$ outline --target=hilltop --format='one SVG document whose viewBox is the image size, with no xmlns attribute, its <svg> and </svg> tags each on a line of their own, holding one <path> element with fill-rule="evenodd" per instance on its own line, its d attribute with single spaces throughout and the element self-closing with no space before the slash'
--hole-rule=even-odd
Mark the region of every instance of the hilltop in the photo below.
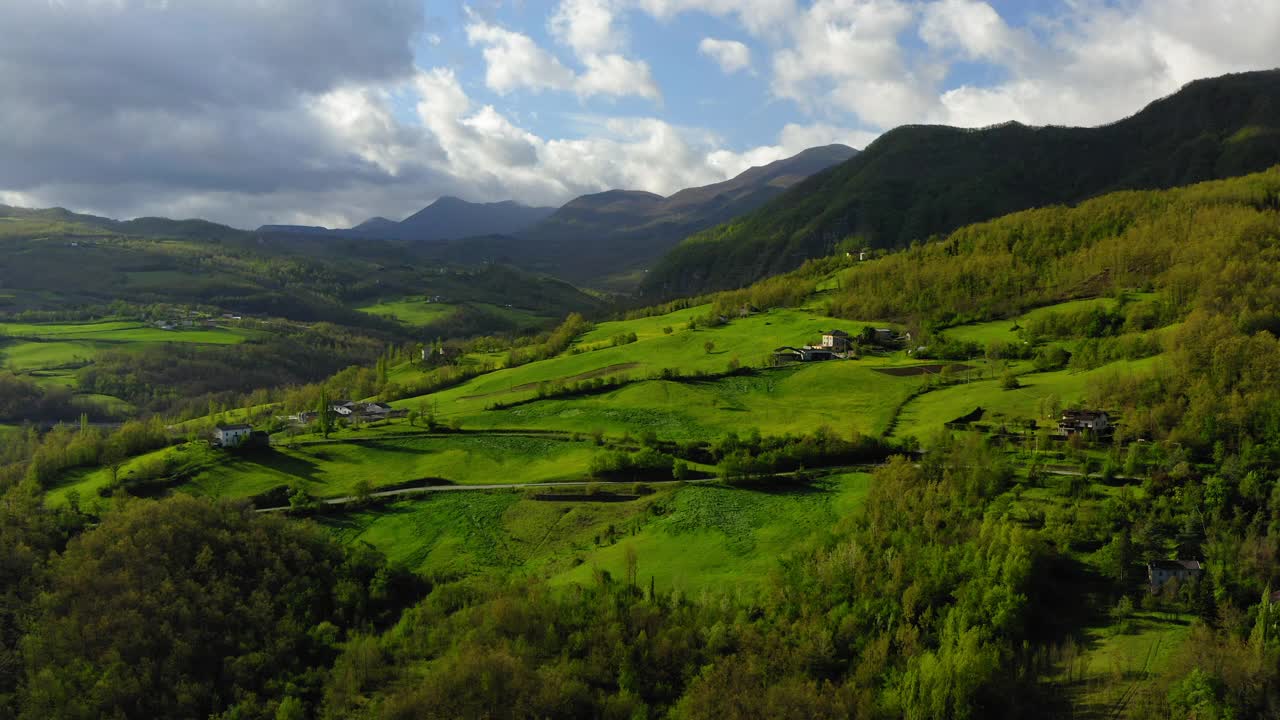
<svg viewBox="0 0 1280 720">
<path fill-rule="evenodd" d="M 838 248 L 900 248 L 971 223 L 1027 208 L 1078 201 L 1120 189 L 1163 188 L 1258 171 L 1280 162 L 1280 71 L 1264 71 L 1197 81 L 1119 122 L 1095 128 L 1033 127 L 1012 123 L 976 130 L 936 126 L 908 126 L 889 131 L 848 162 L 809 178 L 751 214 L 691 236 L 671 252 L 646 277 L 641 291 L 648 297 L 669 297 L 744 285 L 766 276 L 795 268 L 807 258 L 822 257 Z"/>
</svg>

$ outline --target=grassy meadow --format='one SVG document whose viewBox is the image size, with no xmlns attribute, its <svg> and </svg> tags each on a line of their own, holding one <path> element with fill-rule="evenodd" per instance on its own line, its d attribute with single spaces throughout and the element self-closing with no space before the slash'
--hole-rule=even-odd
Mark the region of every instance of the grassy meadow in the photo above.
<svg viewBox="0 0 1280 720">
<path fill-rule="evenodd" d="M 456 306 L 446 303 L 428 302 L 420 298 L 405 298 L 398 300 L 389 300 L 357 308 L 361 312 L 394 319 L 406 324 L 416 326 L 425 325 L 445 319 L 454 314 L 457 310 Z"/>
<path fill-rule="evenodd" d="M 535 492 L 443 493 L 325 518 L 320 521 L 345 542 L 366 542 L 423 575 L 452 576 L 500 571 L 524 573 L 547 578 L 554 584 L 589 582 L 597 571 L 624 578 L 628 550 L 637 558 L 638 576 L 645 584 L 651 576 L 659 588 L 695 593 L 708 588 L 752 589 L 774 570 L 778 558 L 805 548 L 813 536 L 857 508 L 870 477 L 864 474 L 847 474 L 821 479 L 808 488 L 784 490 L 736 489 L 718 485 L 686 485 L 621 502 L 538 500 Z"/>
</svg>

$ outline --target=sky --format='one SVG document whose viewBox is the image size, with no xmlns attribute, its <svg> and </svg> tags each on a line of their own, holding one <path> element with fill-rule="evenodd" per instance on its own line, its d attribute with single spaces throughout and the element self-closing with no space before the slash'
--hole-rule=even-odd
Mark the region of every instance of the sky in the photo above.
<svg viewBox="0 0 1280 720">
<path fill-rule="evenodd" d="M 1280 66 L 1280 1 L 1264 0 L 468 0 L 0 0 L 0 203 L 30 207 L 57 206 L 120 218 L 143 216 L 200 217 L 249 229 L 265 222 L 349 226 L 376 215 L 399 220 L 446 194 L 477 202 L 512 199 L 531 205 L 559 205 L 580 194 L 621 187 L 665 194 L 723 179 L 813 146 L 839 142 L 863 149 L 886 130 L 903 124 L 932 123 L 977 127 L 1012 120 L 1030 124 L 1099 125 L 1120 119 L 1197 78 Z"/>
</svg>

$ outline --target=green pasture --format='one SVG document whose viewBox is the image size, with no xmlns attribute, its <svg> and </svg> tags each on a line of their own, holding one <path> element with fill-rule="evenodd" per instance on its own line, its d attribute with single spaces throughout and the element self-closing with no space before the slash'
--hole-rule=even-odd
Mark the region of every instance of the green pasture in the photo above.
<svg viewBox="0 0 1280 720">
<path fill-rule="evenodd" d="M 589 443 L 514 436 L 451 436 L 377 440 L 368 442 L 301 445 L 295 448 L 278 447 L 269 452 L 236 454 L 202 472 L 182 487 L 194 493 L 216 497 L 247 497 L 281 485 L 299 486 L 318 498 L 350 495 L 362 481 L 375 488 L 425 478 L 438 478 L 459 484 L 491 484 L 582 480 L 587 476 L 591 456 L 599 450 Z"/>
<path fill-rule="evenodd" d="M 0 323 L 0 365 L 21 372 L 31 372 L 38 383 L 47 387 L 58 385 L 74 389 L 77 384 L 72 369 L 92 362 L 99 352 L 115 349 L 130 349 L 151 343 L 183 343 L 227 345 L 240 343 L 259 335 L 257 331 L 223 327 L 164 330 L 153 325 L 134 321 L 113 320 L 82 323 Z"/>
<path fill-rule="evenodd" d="M 643 380 L 603 394 L 539 401 L 502 410 L 468 414 L 461 420 L 467 428 L 531 428 L 583 432 L 599 430 L 612 434 L 653 432 L 665 439 L 715 439 L 730 431 L 745 432 L 754 427 L 767 435 L 810 432 L 824 424 L 846 437 L 854 428 L 865 434 L 879 434 L 887 428 L 895 410 L 923 380 L 918 376 L 896 377 L 877 372 L 861 362 L 831 361 L 758 371 L 755 376 L 739 376 L 700 381 Z"/>
<path fill-rule="evenodd" d="M 581 561 L 580 554 L 596 546 L 594 536 L 641 522 L 652 504 L 672 491 L 666 491 L 632 502 L 554 502 L 537 500 L 525 493 L 512 491 L 438 493 L 371 509 L 322 518 L 321 522 L 345 542 L 367 542 L 387 554 L 388 558 L 423 574 L 453 576 L 492 572 L 563 572 Z"/>
<path fill-rule="evenodd" d="M 513 492 L 442 493 L 320 520 L 344 542 L 367 542 L 418 572 L 428 575 L 458 575 L 491 572 L 523 572 L 550 579 L 557 584 L 590 583 L 598 569 L 620 579 L 625 577 L 626 547 L 635 548 L 639 579 L 646 584 L 651 575 L 659 588 L 695 592 L 711 588 L 758 586 L 777 565 L 778 558 L 805 548 L 812 537 L 857 508 L 869 485 L 870 475 L 853 474 L 828 477 L 804 488 L 750 490 L 714 485 L 687 485 L 622 502 L 536 500 L 532 494 Z M 633 487 L 625 484 L 605 488 L 626 493 Z"/>
<path fill-rule="evenodd" d="M 61 341 L 82 340 L 105 342 L 193 342 L 211 344 L 235 344 L 255 335 L 251 330 L 219 326 L 215 327 L 196 327 L 165 330 L 153 324 L 137 321 L 114 320 L 78 323 L 14 323 L 0 322 L 0 336 L 34 339 L 49 339 Z"/>
<path fill-rule="evenodd" d="M 1147 358 L 1142 360 L 1117 362 L 1086 372 L 1067 370 L 1042 373 L 1027 373 L 1019 376 L 1021 388 L 1006 391 L 1000 387 L 1000 380 L 993 378 L 947 386 L 927 392 L 913 399 L 904 406 L 893 434 L 900 439 L 911 435 L 925 442 L 943 428 L 944 424 L 982 407 L 989 414 L 999 414 L 1011 419 L 1040 419 L 1040 400 L 1050 395 L 1057 395 L 1063 408 L 1084 400 L 1091 385 L 1101 378 L 1114 374 L 1142 373 L 1151 370 L 1159 358 Z"/>
<path fill-rule="evenodd" d="M 470 305 L 488 313 L 505 319 L 518 327 L 525 328 L 534 328 L 544 325 L 551 320 L 551 316 L 526 309 L 490 303 L 475 302 Z"/>
<path fill-rule="evenodd" d="M 795 310 L 775 310 L 771 312 L 735 320 L 719 328 L 691 330 L 681 326 L 668 335 L 661 332 L 672 316 L 602 324 L 580 341 L 579 345 L 589 347 L 588 339 L 597 341 L 624 332 L 634 332 L 645 339 L 625 345 L 565 354 L 542 361 L 496 371 L 431 396 L 429 400 L 445 416 L 473 416 L 496 404 L 536 398 L 539 383 L 574 382 L 592 378 L 627 377 L 634 379 L 652 377 L 667 367 L 685 374 L 724 372 L 733 359 L 745 366 L 764 366 L 776 347 L 818 341 L 823 330 L 835 327 L 858 328 L 860 324 Z M 394 404 L 407 408 L 420 406 L 425 398 L 410 398 Z M 900 355 L 895 359 L 873 358 L 860 363 L 886 364 L 903 361 Z M 714 344 L 710 353 L 706 349 L 707 342 Z"/>
<path fill-rule="evenodd" d="M 10 344 L 0 344 L 0 361 L 7 367 L 20 370 L 43 369 L 57 368 L 90 362 L 95 354 L 103 348 L 102 344 L 85 341 L 56 341 L 50 342 L 28 341 L 17 341 Z"/>
<path fill-rule="evenodd" d="M 1192 616 L 1137 611 L 1128 622 L 1130 627 L 1122 628 L 1117 624 L 1087 629 L 1083 641 L 1073 653 L 1067 652 L 1055 681 L 1066 688 L 1074 706 L 1085 717 L 1120 717 L 1128 715 L 1124 711 L 1133 701 L 1134 692 L 1141 693 L 1144 685 L 1167 669 L 1170 661 L 1189 635 Z"/>
<path fill-rule="evenodd" d="M 1120 302 L 1114 297 L 1095 297 L 1064 302 L 1033 309 L 1015 318 L 979 323 L 973 323 L 946 328 L 943 332 L 950 339 L 977 343 L 984 346 L 993 341 L 1013 342 L 1020 339 L 1014 327 L 1025 327 L 1029 322 L 1053 313 L 1069 313 L 1098 308 L 1113 311 Z M 1126 299 L 1134 301 L 1149 301 L 1159 298 L 1159 293 L 1145 293 L 1131 292 L 1126 294 Z"/>
<path fill-rule="evenodd" d="M 301 487 L 317 498 L 350 496 L 363 481 L 375 488 L 427 478 L 441 479 L 458 484 L 495 484 L 581 480 L 587 479 L 591 456 L 602 451 L 591 443 L 537 437 L 501 436 L 423 436 L 403 438 L 382 438 L 349 442 L 334 441 L 235 453 L 212 449 L 200 442 L 169 448 L 130 459 L 120 470 L 120 479 L 127 480 L 136 470 L 166 456 L 171 461 L 170 474 L 187 478 L 175 489 L 198 495 L 222 498 L 246 498 L 280 486 Z M 110 471 L 104 467 L 71 473 L 49 495 L 50 502 L 59 503 L 73 488 L 84 498 L 110 484 Z"/>
<path fill-rule="evenodd" d="M 651 576 L 658 587 L 694 594 L 703 590 L 759 587 L 777 567 L 779 559 L 809 548 L 811 539 L 857 508 L 869 487 L 870 475 L 858 473 L 830 477 L 805 488 L 743 489 L 717 485 L 695 485 L 682 488 L 665 503 L 661 514 L 610 544 L 586 548 L 577 567 L 552 577 L 553 583 L 591 583 L 595 571 L 606 571 L 616 578 L 625 578 L 628 547 L 635 553 L 638 579 L 645 586 Z"/>
<path fill-rule="evenodd" d="M 984 346 L 993 341 L 1013 342 L 1020 339 L 1014 327 L 1025 327 L 1028 322 L 1052 313 L 1060 313 L 1075 312 L 1094 308 L 1113 309 L 1119 302 L 1115 299 L 1108 296 L 1070 301 L 1036 308 L 1016 318 L 969 324 L 947 328 L 942 332 L 950 339 L 967 342 L 974 342 Z"/>
<path fill-rule="evenodd" d="M 447 318 L 457 311 L 456 306 L 446 303 L 436 303 L 428 302 L 421 298 L 407 298 L 398 300 L 380 302 L 376 304 L 357 308 L 361 312 L 396 319 L 405 324 L 418 326 L 425 325 Z"/>
<path fill-rule="evenodd" d="M 590 331 L 579 338 L 577 342 L 581 345 L 591 345 L 602 342 L 606 342 L 616 335 L 635 332 L 639 341 L 647 340 L 665 336 L 664 328 L 671 328 L 673 333 L 687 330 L 687 323 L 694 318 L 705 315 L 711 310 L 711 304 L 704 304 L 666 314 L 628 320 L 622 320 L 599 323 Z"/>
</svg>

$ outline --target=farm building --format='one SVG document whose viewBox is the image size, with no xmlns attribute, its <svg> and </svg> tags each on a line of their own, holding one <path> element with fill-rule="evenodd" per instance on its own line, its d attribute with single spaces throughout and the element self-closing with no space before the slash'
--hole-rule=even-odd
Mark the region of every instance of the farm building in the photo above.
<svg viewBox="0 0 1280 720">
<path fill-rule="evenodd" d="M 838 329 L 823 333 L 821 346 L 836 352 L 845 352 L 849 349 L 851 342 L 849 334 L 846 332 Z"/>
<path fill-rule="evenodd" d="M 252 426 L 247 424 L 216 425 L 214 436 L 215 445 L 225 448 L 237 448 L 251 438 L 253 434 Z"/>
<path fill-rule="evenodd" d="M 785 346 L 774 350 L 773 355 L 776 360 L 784 362 L 790 361 L 799 362 L 806 362 L 831 360 L 842 356 L 830 348 L 808 346 L 797 348 Z"/>
<path fill-rule="evenodd" d="M 1203 572 L 1203 564 L 1197 560 L 1157 560 L 1148 563 L 1148 571 L 1150 586 L 1153 591 L 1157 590 L 1172 579 L 1183 583 L 1189 580 L 1199 579 Z"/>
<path fill-rule="evenodd" d="M 1082 432 L 1102 433 L 1110 427 L 1109 418 L 1106 412 L 1086 410 L 1068 410 L 1063 412 L 1058 427 L 1060 433 L 1064 435 L 1071 435 Z"/>
</svg>

